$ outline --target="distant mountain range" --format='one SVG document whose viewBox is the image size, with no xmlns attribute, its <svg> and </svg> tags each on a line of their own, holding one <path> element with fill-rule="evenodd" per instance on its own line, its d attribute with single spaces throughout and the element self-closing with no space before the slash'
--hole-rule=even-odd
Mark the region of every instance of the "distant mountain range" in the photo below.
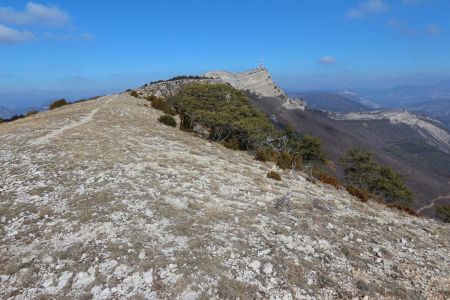
<svg viewBox="0 0 450 300">
<path fill-rule="evenodd" d="M 443 81 L 439 83 L 419 85 L 404 85 L 398 86 L 388 89 L 384 89 L 365 91 L 363 94 L 372 99 L 377 103 L 385 107 L 400 108 L 404 108 L 410 105 L 437 100 L 450 100 L 450 81 Z"/>
<path fill-rule="evenodd" d="M 316 92 L 293 92 L 288 95 L 295 99 L 300 99 L 304 100 L 309 108 L 312 109 L 322 110 L 336 112 L 344 113 L 351 112 L 357 112 L 368 111 L 380 108 L 380 106 L 370 101 L 365 98 L 360 96 L 356 93 L 348 91 L 338 92 Z"/>
</svg>

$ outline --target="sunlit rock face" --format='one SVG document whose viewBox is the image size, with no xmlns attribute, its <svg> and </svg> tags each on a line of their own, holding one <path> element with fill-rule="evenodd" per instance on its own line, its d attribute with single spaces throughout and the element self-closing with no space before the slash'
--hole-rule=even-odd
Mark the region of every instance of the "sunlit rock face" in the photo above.
<svg viewBox="0 0 450 300">
<path fill-rule="evenodd" d="M 240 73 L 235 73 L 224 71 L 214 71 L 204 74 L 205 77 L 219 79 L 238 89 L 247 91 L 263 97 L 272 97 L 282 99 L 284 107 L 290 109 L 304 109 L 304 102 L 300 101 L 295 101 L 289 98 L 273 81 L 267 69 L 263 67 L 259 67 L 259 68 Z"/>
</svg>

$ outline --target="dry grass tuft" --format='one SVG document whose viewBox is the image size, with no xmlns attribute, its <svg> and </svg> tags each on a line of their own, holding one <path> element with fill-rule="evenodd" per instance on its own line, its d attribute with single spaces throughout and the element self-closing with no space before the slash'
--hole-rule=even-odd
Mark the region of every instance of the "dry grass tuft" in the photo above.
<svg viewBox="0 0 450 300">
<path fill-rule="evenodd" d="M 281 175 L 277 172 L 273 171 L 269 171 L 271 172 L 268 172 L 267 177 L 275 180 L 280 181 L 282 180 Z"/>
</svg>

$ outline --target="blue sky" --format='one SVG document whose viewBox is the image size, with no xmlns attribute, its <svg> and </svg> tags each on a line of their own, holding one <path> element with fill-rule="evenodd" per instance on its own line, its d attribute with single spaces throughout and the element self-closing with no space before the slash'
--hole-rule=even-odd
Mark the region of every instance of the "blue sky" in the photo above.
<svg viewBox="0 0 450 300">
<path fill-rule="evenodd" d="M 398 84 L 445 80 L 450 77 L 450 2 L 446 0 L 318 0 L 302 1 L 298 0 L 200 1 L 158 1 L 136 0 L 126 1 L 92 0 L 38 0 L 34 1 L 2 0 L 0 4 L 0 105 L 19 105 L 59 97 L 74 98 L 116 91 L 137 86 L 149 81 L 181 74 L 197 74 L 214 69 L 240 71 L 255 67 L 263 62 L 281 86 L 290 89 L 327 89 L 385 87 Z"/>
</svg>

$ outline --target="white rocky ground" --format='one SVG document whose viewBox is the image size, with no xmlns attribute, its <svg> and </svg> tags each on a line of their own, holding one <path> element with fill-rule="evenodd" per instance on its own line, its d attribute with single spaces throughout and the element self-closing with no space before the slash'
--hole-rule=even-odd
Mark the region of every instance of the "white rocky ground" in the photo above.
<svg viewBox="0 0 450 300">
<path fill-rule="evenodd" d="M 108 299 L 112 298 L 155 299 L 332 299 L 336 298 L 450 299 L 450 226 L 422 218 L 414 218 L 374 203 L 362 204 L 344 192 L 322 184 L 308 182 L 301 173 L 281 172 L 284 181 L 278 182 L 265 177 L 275 166 L 258 162 L 245 153 L 232 151 L 157 122 L 159 113 L 142 100 L 120 95 L 72 105 L 9 123 L 0 125 L 0 299 Z"/>
<path fill-rule="evenodd" d="M 444 152 L 450 153 L 450 133 L 442 127 L 436 125 L 437 121 L 424 118 L 410 112 L 399 110 L 378 110 L 380 111 L 341 114 L 330 114 L 331 117 L 340 120 L 387 120 L 392 124 L 403 124 L 407 125 L 415 130 L 420 134 L 431 144 L 435 146 Z"/>
</svg>

